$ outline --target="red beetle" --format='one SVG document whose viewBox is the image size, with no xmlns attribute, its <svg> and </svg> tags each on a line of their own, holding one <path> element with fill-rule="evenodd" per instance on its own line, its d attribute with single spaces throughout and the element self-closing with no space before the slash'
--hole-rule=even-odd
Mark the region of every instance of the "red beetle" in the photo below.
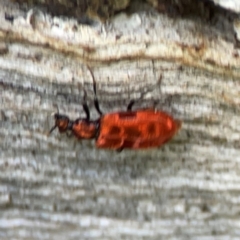
<svg viewBox="0 0 240 240">
<path fill-rule="evenodd" d="M 79 139 L 96 139 L 96 146 L 99 148 L 103 148 L 119 150 L 123 150 L 124 148 L 139 149 L 158 147 L 162 145 L 171 139 L 181 127 L 181 121 L 173 119 L 174 118 L 165 112 L 156 110 L 152 108 L 146 109 L 140 109 L 132 112 L 132 107 L 134 103 L 134 100 L 130 101 L 127 108 L 127 111 L 117 112 L 107 114 L 103 114 L 99 107 L 99 103 L 96 94 L 96 81 L 90 68 L 89 70 L 93 78 L 94 100 L 94 104 L 96 109 L 100 116 L 97 120 L 90 120 L 90 113 L 86 101 L 86 91 L 84 97 L 83 108 L 86 114 L 86 118 L 79 118 L 74 121 L 70 120 L 68 116 L 57 113 L 54 114 L 55 124 L 49 132 L 50 134 L 57 126 L 60 132 L 64 132 L 69 131 L 75 135 Z"/>
</svg>

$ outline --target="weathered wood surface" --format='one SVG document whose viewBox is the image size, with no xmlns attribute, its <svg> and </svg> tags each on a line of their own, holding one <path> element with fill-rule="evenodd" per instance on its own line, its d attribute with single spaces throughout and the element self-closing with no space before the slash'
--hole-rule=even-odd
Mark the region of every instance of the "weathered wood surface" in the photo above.
<svg viewBox="0 0 240 240">
<path fill-rule="evenodd" d="M 240 90 L 239 51 L 235 46 L 231 23 L 223 16 L 219 16 L 219 24 L 210 26 L 198 20 L 171 19 L 156 13 L 140 13 L 127 18 L 122 15 L 107 25 L 83 26 L 71 21 L 54 18 L 39 12 L 25 14 L 5 1 L 0 1 L 0 54 L 0 207 L 0 239 L 180 239 L 238 239 L 240 232 L 239 216 L 240 206 L 240 154 L 239 145 L 240 119 L 239 114 Z M 183 121 L 182 130 L 170 143 L 159 149 L 143 151 L 124 151 L 120 154 L 113 151 L 95 149 L 93 141 L 78 141 L 55 132 L 50 136 L 46 135 L 53 123 L 51 116 L 57 105 L 61 112 L 75 118 L 83 115 L 81 104 L 82 96 L 82 85 L 86 88 L 93 118 L 98 117 L 93 107 L 92 81 L 85 64 L 91 65 L 97 81 L 100 102 L 104 112 L 120 109 L 124 109 L 130 98 L 138 98 L 142 92 L 146 92 L 144 99 L 137 107 L 151 105 L 151 98 L 159 101 L 158 108 L 164 109 Z M 16 17 L 12 23 L 4 19 L 4 11 Z M 162 74 L 161 84 L 157 81 Z"/>
</svg>

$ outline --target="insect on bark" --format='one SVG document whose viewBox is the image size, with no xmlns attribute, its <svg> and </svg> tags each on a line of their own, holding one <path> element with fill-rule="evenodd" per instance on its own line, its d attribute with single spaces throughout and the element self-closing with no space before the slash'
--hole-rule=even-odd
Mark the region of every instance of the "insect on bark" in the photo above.
<svg viewBox="0 0 240 240">
<path fill-rule="evenodd" d="M 127 111 L 122 111 L 104 114 L 102 112 L 99 106 L 99 102 L 97 98 L 96 89 L 96 82 L 92 70 L 88 67 L 92 77 L 93 82 L 94 100 L 94 105 L 99 115 L 99 118 L 95 120 L 90 120 L 90 112 L 86 100 L 86 92 L 84 89 L 83 109 L 86 115 L 86 118 L 79 118 L 73 121 L 67 115 L 63 115 L 58 112 L 54 114 L 55 121 L 55 125 L 51 128 L 50 133 L 57 127 L 60 133 L 70 131 L 77 139 L 95 139 L 96 148 L 114 149 L 120 151 L 126 148 L 131 149 L 143 149 L 159 147 L 169 141 L 177 132 L 181 127 L 181 121 L 175 119 L 170 115 L 168 113 L 151 108 L 145 109 L 132 110 L 135 101 L 131 100 L 127 107 Z"/>
</svg>

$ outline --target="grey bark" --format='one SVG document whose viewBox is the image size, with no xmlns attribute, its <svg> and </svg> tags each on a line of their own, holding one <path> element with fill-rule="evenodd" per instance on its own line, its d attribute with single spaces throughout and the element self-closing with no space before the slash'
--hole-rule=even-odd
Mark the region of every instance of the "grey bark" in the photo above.
<svg viewBox="0 0 240 240">
<path fill-rule="evenodd" d="M 0 1 L 0 122 L 0 239 L 7 239 L 234 239 L 239 237 L 239 223 L 240 163 L 239 138 L 240 124 L 239 109 L 240 97 L 239 72 L 240 60 L 233 29 L 233 22 L 223 16 L 212 26 L 197 19 L 173 19 L 157 13 L 137 13 L 131 16 L 121 14 L 106 25 L 98 24 L 93 26 L 79 25 L 75 20 L 52 17 L 38 10 L 32 10 L 26 13 L 6 1 Z M 93 105 L 92 79 L 87 69 L 87 64 L 92 68 L 97 82 L 97 91 L 101 106 L 104 112 L 124 110 L 130 99 L 138 99 L 144 91 L 144 98 L 135 108 L 150 106 L 155 100 L 158 108 L 167 111 L 175 117 L 183 121 L 183 127 L 171 142 L 158 149 L 139 151 L 126 150 L 120 153 L 113 151 L 96 149 L 93 141 L 80 141 L 55 132 L 51 136 L 46 135 L 54 123 L 51 114 L 58 107 L 60 112 L 68 115 L 73 119 L 84 115 L 81 105 L 84 87 L 87 92 L 89 104 L 93 120 L 98 117 Z M 5 12 L 15 17 L 12 22 L 4 18 Z"/>
</svg>

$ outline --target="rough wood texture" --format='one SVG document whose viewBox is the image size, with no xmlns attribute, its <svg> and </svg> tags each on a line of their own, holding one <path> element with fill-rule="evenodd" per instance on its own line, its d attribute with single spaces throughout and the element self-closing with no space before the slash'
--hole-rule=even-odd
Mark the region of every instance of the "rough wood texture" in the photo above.
<svg viewBox="0 0 240 240">
<path fill-rule="evenodd" d="M 0 207 L 0 239 L 176 239 L 232 239 L 239 236 L 240 186 L 240 156 L 239 145 L 240 119 L 239 115 L 240 91 L 239 51 L 236 47 L 232 23 L 222 15 L 215 23 L 209 26 L 198 19 L 172 19 L 167 16 L 143 12 L 127 17 L 122 14 L 106 25 L 96 24 L 95 26 L 79 25 L 73 20 L 54 18 L 35 10 L 25 14 L 6 1 L 0 0 L 0 92 Z M 87 92 L 93 118 L 98 117 L 93 107 L 92 81 L 85 64 L 92 67 L 98 86 L 98 95 L 104 112 L 120 109 L 124 109 L 130 98 L 137 98 L 145 91 L 144 100 L 135 107 L 149 106 L 153 99 L 159 101 L 158 108 L 164 109 L 183 121 L 182 130 L 170 143 L 159 149 L 144 151 L 124 151 L 120 154 L 113 151 L 95 149 L 93 141 L 77 141 L 56 132 L 50 136 L 46 135 L 53 123 L 51 116 L 57 105 L 62 113 L 66 113 L 73 118 L 83 115 L 81 104 L 83 84 Z M 15 18 L 4 19 L 5 13 Z M 159 84 L 159 75 L 163 78 Z"/>
</svg>

